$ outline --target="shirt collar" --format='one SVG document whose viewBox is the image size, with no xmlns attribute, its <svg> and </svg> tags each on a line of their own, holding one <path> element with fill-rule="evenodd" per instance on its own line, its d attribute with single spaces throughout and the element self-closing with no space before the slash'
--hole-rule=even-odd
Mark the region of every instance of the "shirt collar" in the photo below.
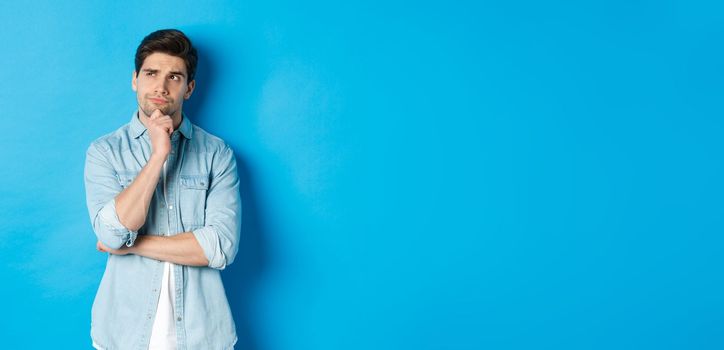
<svg viewBox="0 0 724 350">
<path fill-rule="evenodd" d="M 147 129 L 145 125 L 141 122 L 138 116 L 138 111 L 135 111 L 132 116 L 130 125 L 131 135 L 135 138 L 140 137 Z M 180 125 L 178 129 L 182 135 L 188 139 L 192 139 L 193 130 L 192 125 L 187 116 L 182 111 L 182 120 Z"/>
</svg>

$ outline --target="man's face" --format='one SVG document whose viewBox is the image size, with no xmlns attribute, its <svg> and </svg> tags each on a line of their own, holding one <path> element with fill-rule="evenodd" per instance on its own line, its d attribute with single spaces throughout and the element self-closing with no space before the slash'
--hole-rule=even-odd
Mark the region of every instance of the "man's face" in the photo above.
<svg viewBox="0 0 724 350">
<path fill-rule="evenodd" d="M 190 97 L 194 89 L 195 81 L 187 82 L 188 76 L 184 60 L 175 56 L 156 52 L 146 57 L 138 74 L 134 71 L 132 82 L 132 88 L 137 94 L 137 99 L 140 110 L 147 118 L 158 108 L 164 115 L 168 115 L 175 119 L 180 118 L 184 100 Z"/>
</svg>

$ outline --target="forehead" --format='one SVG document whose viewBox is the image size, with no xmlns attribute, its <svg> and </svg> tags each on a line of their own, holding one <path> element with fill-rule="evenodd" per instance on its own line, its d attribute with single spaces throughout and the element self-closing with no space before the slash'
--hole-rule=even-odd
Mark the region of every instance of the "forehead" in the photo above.
<svg viewBox="0 0 724 350">
<path fill-rule="evenodd" d="M 157 69 L 163 71 L 175 71 L 186 72 L 186 66 L 184 60 L 179 57 L 174 56 L 163 53 L 155 52 L 146 57 L 141 68 L 142 69 Z"/>
</svg>

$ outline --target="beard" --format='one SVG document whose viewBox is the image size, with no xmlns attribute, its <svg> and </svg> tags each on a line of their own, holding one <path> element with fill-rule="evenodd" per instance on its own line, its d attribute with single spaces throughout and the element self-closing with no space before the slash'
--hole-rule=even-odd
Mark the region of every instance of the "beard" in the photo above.
<svg viewBox="0 0 724 350">
<path fill-rule="evenodd" d="M 142 103 L 139 103 L 139 107 L 147 117 L 150 117 L 155 110 L 157 109 L 161 111 L 163 115 L 167 115 L 172 117 L 178 111 L 173 104 L 173 100 L 169 99 L 167 103 L 163 105 L 158 105 L 149 101 L 148 99 L 144 99 Z"/>
</svg>

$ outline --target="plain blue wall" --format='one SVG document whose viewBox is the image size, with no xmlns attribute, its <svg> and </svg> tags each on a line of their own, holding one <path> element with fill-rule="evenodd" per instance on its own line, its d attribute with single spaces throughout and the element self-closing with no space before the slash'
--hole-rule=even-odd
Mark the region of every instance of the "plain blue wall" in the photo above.
<svg viewBox="0 0 724 350">
<path fill-rule="evenodd" d="M 239 350 L 417 349 L 724 349 L 724 194 L 723 187 L 724 7 L 713 1 L 609 1 L 510 1 L 466 3 L 385 1 L 329 2 L 167 2 L 121 1 L 97 5 L 90 1 L 4 2 L 0 7 L 0 165 L 1 347 L 6 348 L 89 348 L 90 309 L 107 257 L 97 252 L 85 205 L 83 174 L 85 149 L 92 140 L 127 123 L 136 105 L 130 85 L 134 50 L 144 35 L 156 29 L 175 27 L 185 31 L 199 47 L 201 58 L 196 92 L 186 110 L 192 121 L 229 142 L 236 151 L 243 183 L 244 223 L 239 257 L 223 274 L 240 337 Z"/>
</svg>

